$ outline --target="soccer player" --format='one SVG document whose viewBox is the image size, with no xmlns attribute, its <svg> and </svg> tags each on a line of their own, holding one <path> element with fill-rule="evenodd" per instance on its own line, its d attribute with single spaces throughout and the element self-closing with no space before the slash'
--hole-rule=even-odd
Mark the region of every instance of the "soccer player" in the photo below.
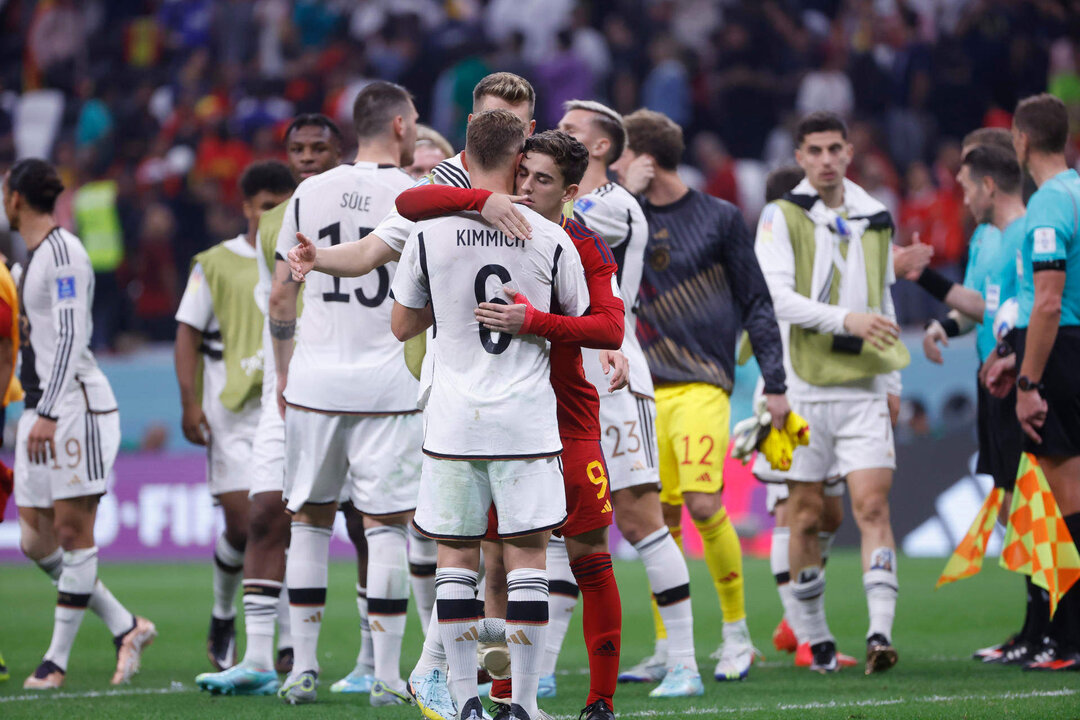
<svg viewBox="0 0 1080 720">
<path fill-rule="evenodd" d="M 416 148 L 413 163 L 405 169 L 414 179 L 418 179 L 432 172 L 435 167 L 445 160 L 455 155 L 452 146 L 439 132 L 424 124 L 418 124 Z"/>
<path fill-rule="evenodd" d="M 755 654 L 746 623 L 741 549 L 737 534 L 724 508 L 721 495 L 724 459 L 729 437 L 729 398 L 734 376 L 734 352 L 740 325 L 747 329 L 765 379 L 765 397 L 775 425 L 782 427 L 788 413 L 781 343 L 769 294 L 754 254 L 749 231 L 734 205 L 687 188 L 676 172 L 684 147 L 681 128 L 661 113 L 641 109 L 626 117 L 627 147 L 615 167 L 622 177 L 640 155 L 653 163 L 653 176 L 644 187 L 644 210 L 650 233 L 638 303 L 638 332 L 656 388 L 656 420 L 662 501 L 669 526 L 677 526 L 684 501 L 703 541 L 706 561 L 720 599 L 724 619 L 723 641 L 714 675 L 717 680 L 745 679 Z"/>
<path fill-rule="evenodd" d="M 549 532 L 566 522 L 566 502 L 558 459 L 561 449 L 545 339 L 491 332 L 475 319 L 476 304 L 501 298 L 505 285 L 536 299 L 535 308 L 547 312 L 554 303 L 567 315 L 580 316 L 590 304 L 583 271 L 573 244 L 560 227 L 525 208 L 522 212 L 532 229 L 529 242 L 505 235 L 477 217 L 458 215 L 418 223 L 410 235 L 394 287 L 393 331 L 402 341 L 432 326 L 431 362 L 435 368 L 425 410 L 424 467 L 415 523 L 420 531 L 439 540 L 439 566 L 436 579 L 439 628 L 448 657 L 450 689 L 463 720 L 480 720 L 483 710 L 477 692 L 475 669 L 478 610 L 475 598 L 478 579 L 479 541 L 488 530 L 487 506 L 494 504 L 504 545 L 508 595 L 505 628 L 514 676 L 510 716 L 515 720 L 538 718 L 536 691 L 548 617 L 545 551 Z M 510 194 L 525 135 L 525 124 L 505 109 L 476 114 L 468 126 L 466 149 L 471 184 L 481 189 Z M 521 411 L 529 407 L 529 427 L 521 426 Z"/>
<path fill-rule="evenodd" d="M 113 635 L 117 650 L 117 666 L 111 684 L 125 684 L 138 671 L 142 652 L 157 635 L 153 623 L 126 610 L 97 578 L 98 552 L 94 539 L 95 514 L 120 445 L 119 415 L 113 391 L 89 349 L 94 278 L 89 258 L 80 240 L 57 225 L 53 209 L 63 186 L 54 167 L 39 159 L 25 159 L 16 163 L 4 177 L 3 204 L 12 228 L 22 235 L 30 255 L 19 282 L 22 363 L 19 377 L 25 393 L 25 408 L 18 425 L 15 453 L 14 495 L 20 522 L 20 544 L 25 554 L 53 579 L 58 588 L 52 639 L 40 665 L 24 683 L 26 689 L 55 689 L 62 686 L 74 640 L 87 608 L 100 616 Z"/>
<path fill-rule="evenodd" d="M 773 633 L 773 643 L 777 650 L 795 653 L 795 666 L 808 666 L 813 662 L 809 644 L 799 641 L 789 620 L 797 615 L 796 601 L 790 589 L 789 538 L 787 507 L 787 486 L 779 483 L 766 483 L 766 509 L 775 517 L 775 525 L 771 533 L 770 566 L 784 610 L 784 616 Z M 836 478 L 834 482 L 826 482 L 824 507 L 819 538 L 822 550 L 822 566 L 825 566 L 833 538 L 843 519 L 843 495 L 845 486 L 842 478 Z M 774 202 L 795 188 L 805 177 L 804 171 L 797 164 L 774 169 L 766 178 L 765 204 Z M 850 656 L 838 653 L 838 663 L 842 666 L 853 666 L 856 661 Z M 759 383 L 758 393 L 763 388 Z M 740 363 L 744 356 L 740 353 Z"/>
<path fill-rule="evenodd" d="M 397 261 L 414 224 L 394 210 L 370 233 L 361 239 L 359 243 L 347 243 L 332 247 L 317 247 L 312 243 L 302 240 L 289 253 L 288 258 L 295 281 L 302 281 L 308 273 L 315 271 L 338 277 L 358 277 L 369 273 L 386 263 Z M 521 119 L 527 128 L 526 134 L 531 135 L 534 129 L 535 92 L 529 81 L 512 73 L 498 72 L 484 77 L 473 89 L 473 111 L 469 116 L 470 121 L 475 114 L 494 109 L 505 109 Z M 457 187 L 471 187 L 470 176 L 464 151 L 438 164 L 429 175 L 430 182 Z"/>
<path fill-rule="evenodd" d="M 276 404 L 277 384 L 268 322 L 265 318 L 263 325 L 263 365 L 261 407 L 252 445 L 251 476 L 248 536 L 244 554 L 243 600 L 246 641 L 244 658 L 240 663 L 222 672 L 200 674 L 196 679 L 197 686 L 216 694 L 273 694 L 278 689 L 275 671 L 288 673 L 292 664 L 292 650 L 287 593 L 282 593 L 286 550 L 289 540 L 289 520 L 282 498 L 284 478 L 284 424 Z M 295 183 L 339 165 L 342 139 L 336 125 L 324 115 L 304 114 L 295 118 L 285 131 L 285 146 L 289 168 Z M 267 314 L 277 238 L 288 202 L 282 202 L 275 207 L 262 213 L 258 220 L 255 247 L 259 280 L 254 291 L 255 301 L 263 315 Z M 279 623 L 278 652 L 276 662 L 272 652 L 276 617 Z M 361 565 L 362 576 L 366 576 L 366 554 Z M 367 550 L 360 528 L 361 549 Z"/>
<path fill-rule="evenodd" d="M 626 134 L 621 114 L 596 101 L 573 100 L 565 103 L 560 128 L 583 143 L 589 151 L 589 162 L 574 207 L 575 218 L 602 236 L 614 253 L 619 267 L 618 281 L 625 308 L 625 337 L 622 348 L 630 363 L 630 391 L 610 393 L 595 350 L 582 349 L 586 375 L 600 394 L 601 439 L 609 467 L 615 520 L 621 534 L 635 547 L 645 566 L 663 632 L 654 654 L 618 677 L 623 681 L 665 681 L 653 691 L 655 697 L 697 693 L 691 676 L 696 670 L 688 570 L 679 546 L 665 524 L 659 500 L 654 391 L 650 371 L 636 334 L 634 308 L 642 275 L 648 226 L 640 205 L 629 191 L 608 179 L 608 167 L 620 157 L 625 146 Z M 555 665 L 577 595 L 577 587 L 567 584 L 564 592 L 552 591 L 553 610 L 541 688 L 555 694 Z M 562 548 L 553 541 L 549 546 L 549 574 L 564 566 L 552 556 Z M 570 584 L 573 576 L 562 579 Z"/>
<path fill-rule="evenodd" d="M 1015 350 L 1014 373 L 1001 375 L 1006 385 L 1017 372 L 1016 415 L 1025 434 L 1023 450 L 1036 456 L 1075 544 L 1080 542 L 1080 385 L 1075 367 L 1080 357 L 1080 232 L 1075 211 L 1080 200 L 1080 175 L 1068 166 L 1065 154 L 1070 124 L 1065 104 L 1053 95 L 1043 94 L 1023 99 L 1014 112 L 1012 134 L 1018 160 L 1039 188 L 1028 201 L 1018 282 L 1019 319 L 1012 341 Z M 1080 665 L 1080 590 L 1074 585 L 1060 601 L 1050 627 L 1051 642 L 1025 668 L 1051 671 L 1076 670 Z"/>
<path fill-rule="evenodd" d="M 277 161 L 253 164 L 241 176 L 243 208 L 249 231 L 196 255 L 176 316 L 175 368 L 181 395 L 183 433 L 190 443 L 207 447 L 207 479 L 211 496 L 224 510 L 225 526 L 214 550 L 213 605 L 206 650 L 211 663 L 220 671 L 235 665 L 235 596 L 241 582 L 248 527 L 248 494 L 251 484 L 252 445 L 259 416 L 261 388 L 261 336 L 263 316 L 255 302 L 253 292 L 259 276 L 256 265 L 255 236 L 260 215 L 289 197 L 295 185 L 287 167 Z"/>
<path fill-rule="evenodd" d="M 855 518 L 862 536 L 863 578 L 869 609 L 866 673 L 886 670 L 898 659 L 890 639 L 897 595 L 896 551 L 888 513 L 888 495 L 896 462 L 891 426 L 899 405 L 899 371 L 910 359 L 900 342 L 889 288 L 894 281 L 891 244 L 892 222 L 884 206 L 843 176 L 853 156 L 843 121 L 832 113 L 810 113 L 797 125 L 796 158 L 807 177 L 781 200 L 767 207 L 758 229 L 756 248 L 782 329 L 785 362 L 793 409 L 808 421 L 812 429 L 809 447 L 796 452 L 789 472 L 772 471 L 759 458 L 754 473 L 764 480 L 787 483 L 791 590 L 799 602 L 796 634 L 811 645 L 814 671 L 831 672 L 838 669 L 835 642 L 826 622 L 823 602 L 825 585 L 820 538 L 825 483 L 830 477 L 846 477 Z"/>
<path fill-rule="evenodd" d="M 399 665 L 408 599 L 407 525 L 416 506 L 423 424 L 417 408 L 417 383 L 407 368 L 401 348 L 389 332 L 390 310 L 388 299 L 394 267 L 382 268 L 373 277 L 352 280 L 316 275 L 305 293 L 303 328 L 294 346 L 298 289 L 283 261 L 277 265 L 270 300 L 270 322 L 279 388 L 278 400 L 286 425 L 285 500 L 293 519 L 286 573 L 295 650 L 293 671 L 278 693 L 289 704 L 315 702 L 318 668 L 316 649 L 326 595 L 328 552 L 334 516 L 344 489 L 363 519 L 369 552 L 367 579 L 369 621 L 372 633 L 375 681 L 369 694 L 372 706 L 408 703 Z M 353 107 L 358 146 L 355 163 L 338 167 L 302 182 L 290 201 L 278 239 L 277 255 L 284 259 L 300 234 L 316 238 L 320 245 L 350 244 L 370 233 L 370 228 L 389 212 L 397 195 L 414 182 L 401 168 L 413 160 L 417 114 L 409 92 L 393 83 L 373 82 L 360 91 Z"/>
<path fill-rule="evenodd" d="M 1008 130 L 987 128 L 974 131 L 964 140 L 962 165 L 957 179 L 965 193 L 965 203 L 979 224 L 971 238 L 968 264 L 962 287 L 927 269 L 920 278 L 920 284 L 933 290 L 934 294 L 953 308 L 946 318 L 932 321 L 925 328 L 923 343 L 925 355 L 935 364 L 945 362 L 938 344 L 948 345 L 948 338 L 972 331 L 978 323 L 976 346 L 981 366 L 977 383 L 979 453 L 976 470 L 993 478 L 994 486 L 1005 490 L 999 518 L 1006 525 L 1019 464 L 1023 436 L 1015 412 L 1016 393 L 1013 387 L 1005 398 L 995 397 L 981 381 L 985 369 L 997 356 L 998 339 L 993 330 L 994 317 L 1001 304 L 1017 295 L 1016 257 L 1020 251 L 1024 233 L 1022 176 Z M 1026 617 L 1021 631 L 1002 644 L 978 650 L 973 657 L 979 661 L 1023 665 L 1041 650 L 1049 621 L 1048 595 L 1026 576 Z"/>
<path fill-rule="evenodd" d="M 588 720 L 612 719 L 621 639 L 621 604 L 608 550 L 607 530 L 613 516 L 605 458 L 600 445 L 599 400 L 596 388 L 586 379 L 580 348 L 586 345 L 598 347 L 596 362 L 609 370 L 613 364 L 612 351 L 623 343 L 624 311 L 622 298 L 614 291 L 617 266 L 603 239 L 563 213 L 565 205 L 572 200 L 589 161 L 586 147 L 560 131 L 545 131 L 526 140 L 516 180 L 516 199 L 551 221 L 561 224 L 573 240 L 585 269 L 590 298 L 589 314 L 579 317 L 564 317 L 536 310 L 523 295 L 517 295 L 512 306 L 501 302 L 481 302 L 475 315 L 485 328 L 503 333 L 537 335 L 551 339 L 551 380 L 556 396 L 568 517 L 559 541 L 568 579 L 550 579 L 551 592 L 571 585 L 576 598 L 579 586 L 584 597 L 584 632 L 590 665 L 590 690 L 582 716 Z M 397 199 L 398 211 L 415 221 L 442 213 L 484 208 L 491 192 L 429 185 L 409 190 Z M 547 555 L 549 578 L 553 573 L 551 547 L 549 543 Z M 498 701 L 501 693 L 493 686 L 492 699 Z M 605 388 L 619 382 L 618 371 Z M 549 639 L 545 656 L 551 655 L 552 644 Z M 564 639 L 567 616 L 558 644 Z"/>
</svg>

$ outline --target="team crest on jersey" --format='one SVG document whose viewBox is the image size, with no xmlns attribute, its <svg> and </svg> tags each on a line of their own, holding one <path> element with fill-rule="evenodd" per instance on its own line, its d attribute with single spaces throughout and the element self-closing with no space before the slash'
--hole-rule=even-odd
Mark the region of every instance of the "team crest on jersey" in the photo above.
<svg viewBox="0 0 1080 720">
<path fill-rule="evenodd" d="M 71 276 L 57 278 L 57 296 L 59 300 L 74 298 L 76 295 L 75 277 Z"/>
<path fill-rule="evenodd" d="M 663 244 L 658 244 L 650 248 L 648 261 L 651 268 L 656 271 L 664 271 L 670 266 L 670 246 Z"/>
</svg>

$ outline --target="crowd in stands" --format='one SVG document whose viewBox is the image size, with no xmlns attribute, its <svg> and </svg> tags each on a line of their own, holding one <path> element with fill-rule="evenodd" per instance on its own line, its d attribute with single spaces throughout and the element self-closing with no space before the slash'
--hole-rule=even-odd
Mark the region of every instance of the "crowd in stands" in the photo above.
<svg viewBox="0 0 1080 720">
<path fill-rule="evenodd" d="M 665 113 L 684 126 L 690 150 L 685 175 L 691 185 L 738 204 L 752 224 L 761 208 L 765 172 L 792 159 L 792 126 L 799 115 L 817 109 L 833 109 L 849 120 L 856 158 L 851 175 L 892 210 L 901 243 L 918 237 L 935 247 L 934 266 L 955 277 L 962 275 L 969 224 L 954 177 L 959 167 L 959 138 L 979 125 L 1008 126 L 1017 99 L 1050 88 L 1080 120 L 1080 60 L 1074 38 L 1080 37 L 1080 10 L 1063 0 L 145 0 L 6 0 L 0 8 L 0 172 L 21 156 L 44 156 L 59 165 L 66 187 L 59 215 L 86 243 L 98 275 L 95 347 L 123 349 L 131 338 L 170 340 L 174 331 L 173 314 L 192 255 L 242 229 L 236 180 L 247 163 L 282 156 L 280 131 L 297 112 L 323 112 L 338 121 L 349 138 L 351 99 L 368 80 L 379 78 L 402 83 L 414 93 L 421 118 L 461 147 L 474 83 L 492 70 L 509 70 L 529 78 L 536 86 L 538 130 L 555 125 L 568 98 L 597 98 L 627 114 L 642 105 Z M 931 311 L 916 293 L 898 293 L 902 320 L 917 322 Z M 0 237 L 0 250 L 19 260 L 20 246 Z"/>
</svg>

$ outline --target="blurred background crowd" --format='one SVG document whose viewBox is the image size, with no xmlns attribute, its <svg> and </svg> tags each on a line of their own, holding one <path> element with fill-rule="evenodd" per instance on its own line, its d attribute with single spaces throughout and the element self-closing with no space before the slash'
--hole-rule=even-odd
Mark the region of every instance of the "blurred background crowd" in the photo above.
<svg viewBox="0 0 1080 720">
<path fill-rule="evenodd" d="M 935 247 L 934 266 L 958 279 L 962 273 L 970 227 L 954 177 L 959 166 L 959 139 L 977 126 L 1008 126 L 1017 99 L 1050 88 L 1080 118 L 1079 1 L 1071 0 L 398 0 L 0 0 L 0 172 L 22 156 L 43 156 L 58 164 L 67 189 L 59 205 L 60 221 L 82 237 L 97 271 L 94 349 L 123 351 L 147 341 L 171 341 L 175 326 L 172 319 L 193 254 L 242 230 L 236 179 L 250 161 L 282 156 L 281 130 L 298 112 L 322 112 L 337 120 L 349 138 L 352 98 L 366 82 L 378 78 L 402 83 L 415 94 L 421 117 L 461 148 L 474 83 L 492 70 L 509 70 L 529 78 L 536 87 L 538 129 L 555 125 L 567 98 L 597 98 L 626 113 L 642 105 L 668 114 L 687 130 L 686 178 L 691 185 L 738 204 L 753 225 L 762 205 L 765 173 L 793 158 L 792 126 L 800 115 L 816 109 L 834 110 L 849 119 L 856 156 L 850 175 L 891 208 L 902 243 L 916 234 Z M 934 308 L 902 282 L 896 297 L 903 322 L 920 323 Z M 0 217 L 0 250 L 17 259 L 22 251 Z"/>
</svg>

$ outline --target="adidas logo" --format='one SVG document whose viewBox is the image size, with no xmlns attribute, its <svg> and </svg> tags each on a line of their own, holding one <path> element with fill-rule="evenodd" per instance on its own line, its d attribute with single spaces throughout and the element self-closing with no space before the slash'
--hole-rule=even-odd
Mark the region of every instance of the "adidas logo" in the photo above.
<svg viewBox="0 0 1080 720">
<path fill-rule="evenodd" d="M 375 620 L 370 623 L 370 627 L 371 631 L 376 632 L 386 632 L 385 628 L 381 624 L 378 620 Z"/>
<path fill-rule="evenodd" d="M 520 630 L 506 638 L 507 642 L 527 646 L 534 645 L 527 637 L 524 630 Z"/>
<path fill-rule="evenodd" d="M 455 637 L 455 642 L 477 641 L 479 636 L 476 626 L 471 626 L 466 632 L 456 638 Z"/>
<path fill-rule="evenodd" d="M 592 655 L 606 657 L 616 657 L 620 654 L 612 641 L 609 640 L 592 652 Z"/>
<path fill-rule="evenodd" d="M 608 513 L 612 512 L 612 506 L 610 502 L 611 501 L 605 501 L 605 502 L 604 506 L 602 510 L 602 514 Z"/>
<path fill-rule="evenodd" d="M 707 483 L 711 481 L 710 473 L 706 472 L 696 478 L 697 482 Z"/>
<path fill-rule="evenodd" d="M 735 580 L 739 578 L 739 574 L 736 572 L 732 572 L 724 577 L 720 578 L 720 582 L 730 582 Z"/>
<path fill-rule="evenodd" d="M 322 611 L 318 611 L 304 619 L 303 622 L 308 623 L 321 623 L 323 614 Z"/>
</svg>

